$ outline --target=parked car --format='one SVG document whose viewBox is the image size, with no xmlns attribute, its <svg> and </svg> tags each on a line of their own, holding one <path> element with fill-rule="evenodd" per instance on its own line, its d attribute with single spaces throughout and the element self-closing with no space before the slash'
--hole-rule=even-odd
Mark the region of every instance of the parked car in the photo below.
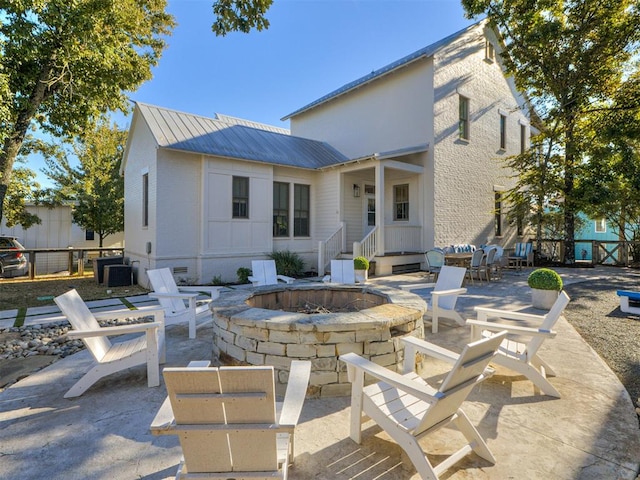
<svg viewBox="0 0 640 480">
<path fill-rule="evenodd" d="M 0 277 L 8 277 L 24 275 L 28 273 L 27 262 L 26 256 L 21 252 L 8 252 L 2 250 L 21 250 L 25 248 L 17 241 L 16 237 L 8 236 L 0 236 Z"/>
</svg>

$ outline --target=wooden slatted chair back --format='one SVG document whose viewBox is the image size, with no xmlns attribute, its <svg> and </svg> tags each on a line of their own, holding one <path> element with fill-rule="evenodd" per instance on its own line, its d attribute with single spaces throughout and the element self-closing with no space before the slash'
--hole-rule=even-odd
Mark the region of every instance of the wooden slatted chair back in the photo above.
<svg viewBox="0 0 640 480">
<path fill-rule="evenodd" d="M 274 374 L 273 367 L 249 366 L 245 367 L 227 367 L 165 368 L 163 372 L 182 448 L 186 470 L 190 473 L 207 473 L 276 471 L 278 467 L 277 433 L 272 429 L 276 422 Z"/>
<path fill-rule="evenodd" d="M 570 300 L 570 298 L 565 291 L 561 291 L 553 306 L 545 316 L 543 321 L 538 328 L 545 331 L 551 331 L 559 319 Z M 546 338 L 541 336 L 533 336 L 526 346 L 526 352 L 524 352 L 527 357 L 532 358 L 536 355 L 539 348 L 544 342 Z"/>
<path fill-rule="evenodd" d="M 276 266 L 275 264 L 275 260 L 252 260 L 252 277 L 256 278 L 255 284 L 259 286 L 268 285 L 273 285 L 278 283 Z"/>
<path fill-rule="evenodd" d="M 78 293 L 75 288 L 55 298 L 54 301 L 68 320 L 74 330 L 82 331 L 99 329 L 100 325 Z M 93 337 L 83 337 L 82 340 L 86 347 L 97 362 L 101 362 L 105 355 L 110 349 L 113 346 L 106 336 L 97 336 Z"/>
<path fill-rule="evenodd" d="M 331 281 L 336 283 L 349 284 L 355 284 L 355 269 L 353 260 L 343 260 L 335 259 L 331 261 Z"/>
<path fill-rule="evenodd" d="M 162 268 L 160 269 L 148 270 L 147 274 L 151 284 L 151 287 L 155 293 L 166 294 L 175 294 L 179 293 L 179 290 L 172 274 L 169 268 Z M 185 304 L 184 300 L 180 298 L 158 297 L 158 301 L 163 308 L 168 311 L 178 313 L 186 311 L 188 308 Z"/>
<path fill-rule="evenodd" d="M 443 266 L 438 276 L 434 289 L 434 291 L 440 291 L 456 289 L 461 287 L 466 274 L 466 268 L 462 267 L 447 266 Z M 438 305 L 440 309 L 450 310 L 454 310 L 457 299 L 457 295 L 446 296 L 440 297 Z"/>
<path fill-rule="evenodd" d="M 448 419 L 457 413 L 461 405 L 465 400 L 474 386 L 484 379 L 483 373 L 495 354 L 498 347 L 505 337 L 507 332 L 502 332 L 494 336 L 476 341 L 466 345 L 453 367 L 440 386 L 436 395 L 436 400 L 430 407 L 413 433 L 414 437 Z"/>
</svg>

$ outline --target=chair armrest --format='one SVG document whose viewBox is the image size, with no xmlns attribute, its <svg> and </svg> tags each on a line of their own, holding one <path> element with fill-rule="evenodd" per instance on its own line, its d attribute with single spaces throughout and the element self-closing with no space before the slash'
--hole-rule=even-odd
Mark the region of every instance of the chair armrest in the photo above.
<svg viewBox="0 0 640 480">
<path fill-rule="evenodd" d="M 186 299 L 197 298 L 198 294 L 197 292 L 191 293 L 163 293 L 151 292 L 147 295 L 152 298 L 179 298 Z"/>
<path fill-rule="evenodd" d="M 398 287 L 402 290 L 409 291 L 416 289 L 422 289 L 433 288 L 435 287 L 435 283 L 431 282 L 432 283 L 427 283 L 409 284 L 401 285 Z"/>
<path fill-rule="evenodd" d="M 292 284 L 293 283 L 295 279 L 294 278 L 283 275 L 277 275 L 276 278 L 288 284 Z"/>
<path fill-rule="evenodd" d="M 157 329 L 163 326 L 163 322 L 146 322 L 148 323 L 143 323 L 109 327 L 103 327 L 99 329 L 87 330 L 72 330 L 66 333 L 67 337 L 72 338 L 107 336 L 119 335 L 132 333 L 145 332 L 151 329 Z"/>
<path fill-rule="evenodd" d="M 545 316 L 536 314 L 514 311 L 496 309 L 484 307 L 474 307 L 474 309 L 478 314 L 478 320 L 484 321 L 488 318 L 499 318 L 515 320 L 533 320 L 541 322 L 545 320 Z"/>
<path fill-rule="evenodd" d="M 407 347 L 419 353 L 424 354 L 453 364 L 459 359 L 459 354 L 430 342 L 414 337 L 405 337 L 400 339 L 405 345 L 405 359 L 407 356 Z"/>
<path fill-rule="evenodd" d="M 322 278 L 322 282 L 325 283 L 329 283 L 331 281 L 331 277 L 330 275 L 326 275 Z"/>
<path fill-rule="evenodd" d="M 362 374 L 365 373 L 403 391 L 429 403 L 435 402 L 437 391 L 428 385 L 421 383 L 415 381 L 365 359 L 354 353 L 347 353 L 339 357 L 340 360 L 347 364 L 348 370 L 349 380 L 354 383 L 354 377 L 356 373 Z"/>
<path fill-rule="evenodd" d="M 512 325 L 508 325 L 494 322 L 488 322 L 476 320 L 467 320 L 466 323 L 472 327 L 472 334 L 474 330 L 482 329 L 496 332 L 503 331 L 507 331 L 508 334 L 524 335 L 533 336 L 540 336 L 550 338 L 556 337 L 557 332 L 550 330 L 528 327 Z"/>
<path fill-rule="evenodd" d="M 150 425 L 150 430 L 153 435 L 174 434 L 173 429 L 175 426 L 175 421 L 169 397 L 167 396 Z"/>
<path fill-rule="evenodd" d="M 214 286 L 178 286 L 178 290 L 180 291 L 204 294 L 210 296 L 213 301 L 218 298 L 220 294 L 220 290 L 224 287 Z"/>
<path fill-rule="evenodd" d="M 93 313 L 95 320 L 107 320 L 133 318 L 141 318 L 149 316 L 155 316 L 162 315 L 164 319 L 164 309 L 154 306 L 149 307 L 140 307 L 135 310 L 124 309 L 115 311 L 106 311 Z"/>
<path fill-rule="evenodd" d="M 467 288 L 457 288 L 459 289 L 439 290 L 437 291 L 435 290 L 431 292 L 431 296 L 437 298 L 437 297 L 446 296 L 458 295 L 463 294 L 467 292 Z"/>
<path fill-rule="evenodd" d="M 289 426 L 294 427 L 298 422 L 306 395 L 307 387 L 309 382 L 311 367 L 311 362 L 295 360 L 292 361 L 285 395 L 278 423 L 282 426 Z"/>
</svg>

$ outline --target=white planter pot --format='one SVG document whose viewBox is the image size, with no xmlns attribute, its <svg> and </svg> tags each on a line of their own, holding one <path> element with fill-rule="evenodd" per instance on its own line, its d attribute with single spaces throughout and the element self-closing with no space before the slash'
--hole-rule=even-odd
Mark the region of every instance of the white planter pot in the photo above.
<svg viewBox="0 0 640 480">
<path fill-rule="evenodd" d="M 535 289 L 531 288 L 532 298 L 532 307 L 539 309 L 550 310 L 553 305 L 559 296 L 559 292 L 555 290 L 547 290 Z"/>
<path fill-rule="evenodd" d="M 366 282 L 368 278 L 368 270 L 355 270 L 355 279 L 357 283 L 366 283 Z"/>
</svg>

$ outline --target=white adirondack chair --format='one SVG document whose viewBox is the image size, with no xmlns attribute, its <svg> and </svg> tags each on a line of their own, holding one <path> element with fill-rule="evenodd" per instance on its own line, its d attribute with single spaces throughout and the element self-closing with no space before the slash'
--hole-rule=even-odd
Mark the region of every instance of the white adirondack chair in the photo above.
<svg viewBox="0 0 640 480">
<path fill-rule="evenodd" d="M 460 325 L 464 325 L 465 321 L 455 309 L 458 296 L 466 292 L 466 288 L 461 287 L 466 274 L 466 268 L 462 267 L 443 266 L 438 276 L 436 283 L 411 284 L 401 285 L 400 288 L 407 291 L 424 288 L 433 288 L 426 315 L 432 318 L 432 333 L 437 333 L 439 318 L 447 318 L 455 321 Z"/>
<path fill-rule="evenodd" d="M 549 312 L 545 315 L 540 315 L 480 307 L 475 308 L 478 316 L 478 320 L 466 320 L 471 327 L 471 339 L 475 340 L 482 337 L 491 337 L 497 332 L 506 330 L 509 334 L 509 338 L 503 341 L 493 362 L 522 374 L 534 383 L 544 394 L 559 398 L 561 396 L 557 389 L 547 380 L 546 376 L 555 376 L 553 369 L 539 357 L 538 351 L 545 339 L 555 337 L 556 333 L 552 330 L 571 299 L 563 290 Z M 535 323 L 538 327 L 531 327 L 486 321 L 491 318 L 522 321 Z"/>
<path fill-rule="evenodd" d="M 355 284 L 356 282 L 354 264 L 353 260 L 348 259 L 348 260 L 333 259 L 331 262 L 331 270 L 330 275 L 328 275 L 323 278 L 323 282 L 339 283 L 344 284 Z"/>
<path fill-rule="evenodd" d="M 165 310 L 165 323 L 169 325 L 185 321 L 189 321 L 189 338 L 196 338 L 196 320 L 204 318 L 212 318 L 212 314 L 209 308 L 209 303 L 219 297 L 219 291 L 221 287 L 207 286 L 178 286 L 169 268 L 162 268 L 147 271 L 153 292 L 148 295 L 153 298 L 157 298 L 160 304 Z M 197 297 L 201 294 L 207 294 L 211 298 L 201 301 L 198 305 Z"/>
<path fill-rule="evenodd" d="M 147 369 L 148 387 L 159 386 L 159 363 L 165 363 L 164 320 L 164 310 L 157 308 L 144 308 L 136 310 L 124 310 L 94 314 L 90 311 L 75 289 L 53 299 L 74 329 L 67 333 L 68 338 L 80 338 L 95 360 L 95 365 L 63 396 L 67 398 L 80 396 L 97 381 L 103 377 L 125 369 L 146 363 Z M 138 318 L 152 316 L 156 318 L 154 322 L 108 327 L 100 327 L 98 319 Z M 132 339 L 112 344 L 107 337 L 131 333 L 145 333 Z"/>
<path fill-rule="evenodd" d="M 150 427 L 154 435 L 178 435 L 183 453 L 183 460 L 178 468 L 177 479 L 201 478 L 238 479 L 258 479 L 277 478 L 286 479 L 288 466 L 294 459 L 294 432 L 304 401 L 310 374 L 310 362 L 293 360 L 282 408 L 276 408 L 273 366 L 222 367 L 216 368 L 207 367 L 208 362 L 193 362 L 187 368 L 165 368 L 163 372 L 168 394 Z"/>
<path fill-rule="evenodd" d="M 437 480 L 439 475 L 472 451 L 491 463 L 495 463 L 495 458 L 478 432 L 461 409 L 461 405 L 476 384 L 492 374 L 492 370 L 486 368 L 506 333 L 466 345 L 462 353 L 458 354 L 413 337 L 402 338 L 405 348 L 404 372 L 400 374 L 378 365 L 353 353 L 342 354 L 339 359 L 347 364 L 348 377 L 352 384 L 350 428 L 350 436 L 357 444 L 361 443 L 362 424 L 370 417 L 405 450 L 422 479 Z M 419 439 L 451 423 L 464 435 L 468 443 L 434 467 L 419 444 Z M 433 388 L 414 371 L 416 353 L 426 354 L 453 363 L 452 369 L 437 389 Z M 377 382 L 365 387 L 365 374 L 372 376 Z"/>
<path fill-rule="evenodd" d="M 276 285 L 280 281 L 289 284 L 293 283 L 295 279 L 284 275 L 278 275 L 276 269 L 275 260 L 252 260 L 252 275 L 247 278 L 251 281 L 254 286 Z"/>
</svg>

